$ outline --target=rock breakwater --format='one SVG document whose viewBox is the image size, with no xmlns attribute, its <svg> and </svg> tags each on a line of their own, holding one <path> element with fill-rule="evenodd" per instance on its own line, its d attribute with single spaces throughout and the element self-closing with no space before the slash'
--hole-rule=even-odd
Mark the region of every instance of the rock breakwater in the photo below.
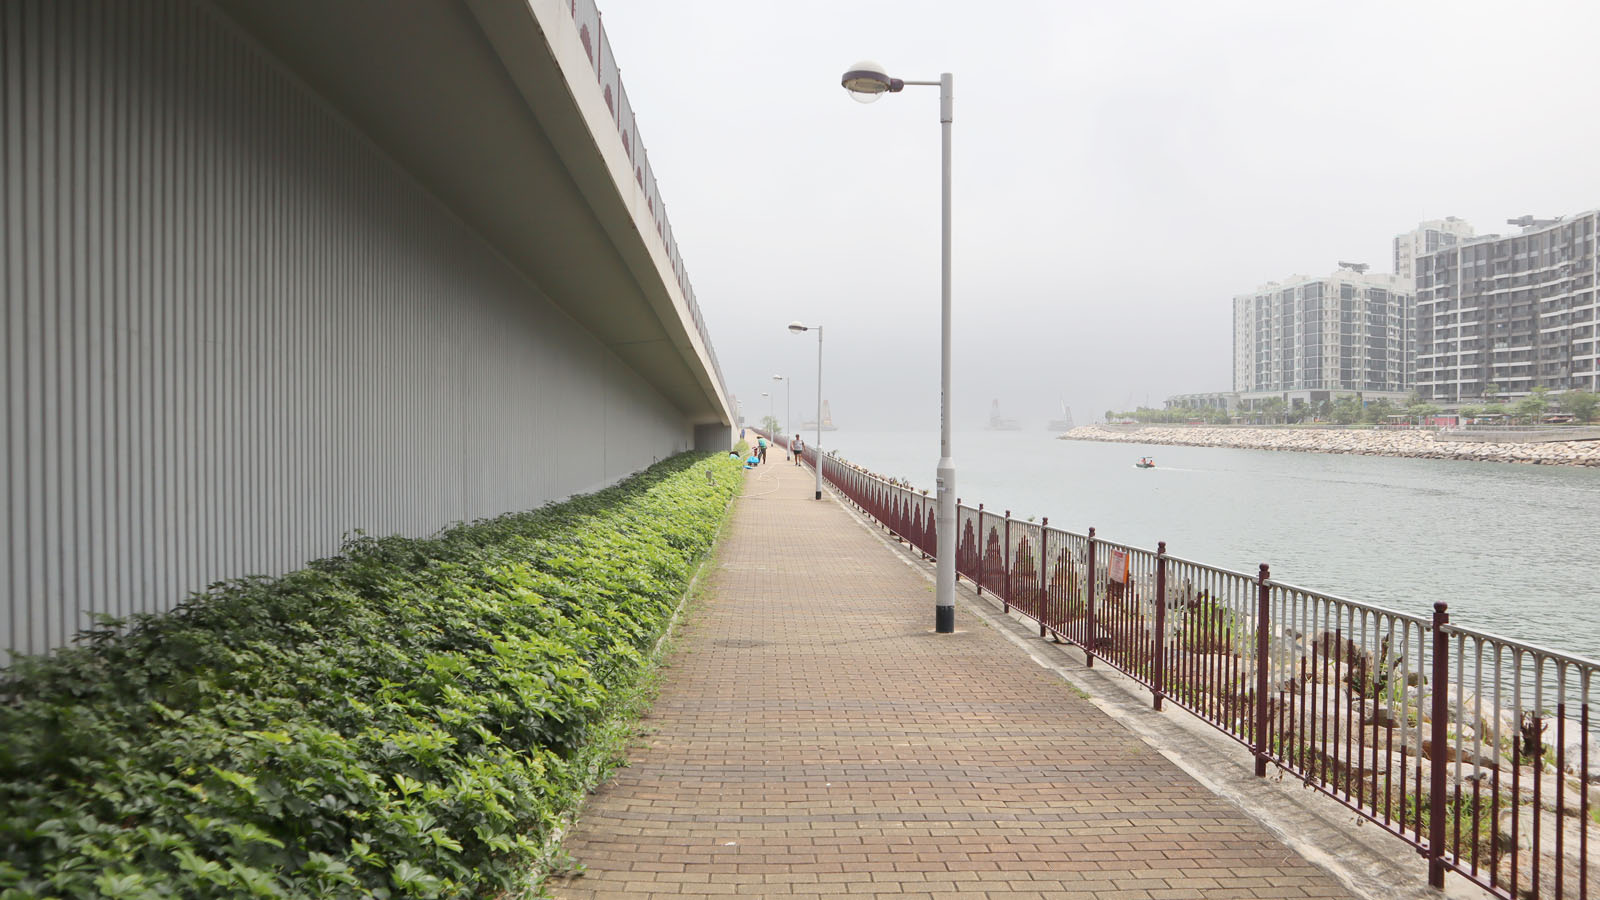
<svg viewBox="0 0 1600 900">
<path fill-rule="evenodd" d="M 1600 466 L 1600 441 L 1576 441 L 1535 443 L 1488 442 L 1461 443 L 1435 440 L 1431 432 L 1402 430 L 1359 430 L 1343 429 L 1131 426 L 1090 426 L 1081 426 L 1063 434 L 1060 439 L 1133 443 L 1438 459 L 1451 459 L 1545 465 Z"/>
</svg>

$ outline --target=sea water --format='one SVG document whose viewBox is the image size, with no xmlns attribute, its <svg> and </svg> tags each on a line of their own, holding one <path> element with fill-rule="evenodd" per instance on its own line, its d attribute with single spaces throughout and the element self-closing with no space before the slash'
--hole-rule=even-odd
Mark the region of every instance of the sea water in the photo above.
<svg viewBox="0 0 1600 900">
<path fill-rule="evenodd" d="M 1106 539 L 1152 549 L 1164 539 L 1169 554 L 1254 575 L 1260 563 L 1269 563 L 1274 579 L 1424 617 L 1436 601 L 1448 602 L 1454 623 L 1600 661 L 1600 469 L 1058 440 L 1053 432 L 1039 431 L 956 432 L 953 441 L 957 493 L 964 503 L 1025 518 L 1048 516 L 1053 527 L 1084 534 L 1091 525 Z M 937 432 L 825 432 L 824 447 L 868 468 L 931 490 L 940 449 Z M 1143 470 L 1133 465 L 1142 456 L 1154 456 L 1157 467 Z"/>
</svg>

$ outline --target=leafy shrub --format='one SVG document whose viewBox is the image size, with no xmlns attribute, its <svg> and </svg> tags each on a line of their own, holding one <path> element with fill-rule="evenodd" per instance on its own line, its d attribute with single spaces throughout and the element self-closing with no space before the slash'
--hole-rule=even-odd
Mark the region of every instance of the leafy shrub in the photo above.
<svg viewBox="0 0 1600 900">
<path fill-rule="evenodd" d="M 584 785 L 576 759 L 613 698 L 636 678 L 685 589 L 696 559 L 711 546 L 737 484 L 724 457 L 685 456 L 670 459 L 612 488 L 533 511 L 458 526 L 429 539 L 357 537 L 339 555 L 280 578 L 247 578 L 214 586 L 166 614 L 104 623 L 52 657 L 21 658 L 0 675 L 0 897 L 486 897 L 518 891 L 556 823 L 580 800 Z"/>
</svg>

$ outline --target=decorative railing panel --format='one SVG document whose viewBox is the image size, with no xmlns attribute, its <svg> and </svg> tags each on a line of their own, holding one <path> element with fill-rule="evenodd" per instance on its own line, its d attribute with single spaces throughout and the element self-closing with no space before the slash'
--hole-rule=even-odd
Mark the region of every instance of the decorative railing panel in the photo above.
<svg viewBox="0 0 1600 900">
<path fill-rule="evenodd" d="M 979 504 L 977 539 L 977 574 L 974 582 L 977 592 L 981 595 L 987 590 L 1004 603 L 1004 582 L 1008 563 L 1006 553 L 1008 543 L 1003 536 L 1009 511 L 986 510 Z"/>
<path fill-rule="evenodd" d="M 958 504 L 957 513 L 957 572 L 977 584 L 979 571 L 981 526 L 979 521 L 980 509 Z"/>
<path fill-rule="evenodd" d="M 1267 659 L 1267 749 L 1273 761 L 1391 832 L 1423 847 L 1429 842 L 1420 813 L 1428 796 L 1423 762 L 1431 747 L 1420 724 L 1431 718 L 1428 641 L 1431 625 L 1427 620 L 1285 584 L 1268 582 L 1264 641 Z M 1259 613 L 1251 618 L 1259 630 L 1264 625 Z"/>
<path fill-rule="evenodd" d="M 1039 576 L 1040 526 L 1034 523 L 1008 518 L 1008 570 L 1006 580 L 1006 597 L 1010 605 L 1035 620 L 1042 620 L 1042 607 L 1040 603 L 1039 587 L 1041 580 Z"/>
<path fill-rule="evenodd" d="M 1164 644 L 1166 653 L 1164 693 L 1169 699 L 1251 747 L 1256 739 L 1254 710 L 1256 697 L 1258 578 L 1169 556 L 1165 558 L 1167 602 Z M 1269 683 L 1283 683 L 1289 676 L 1293 664 L 1280 658 L 1275 669 L 1269 663 Z"/>
<path fill-rule="evenodd" d="M 1048 631 L 1084 648 L 1092 654 L 1095 648 L 1091 631 L 1092 619 L 1090 615 L 1090 538 L 1046 527 L 1047 543 L 1048 578 L 1046 589 L 1048 600 L 1044 625 Z"/>
<path fill-rule="evenodd" d="M 1596 663 L 1479 631 L 1453 626 L 1446 620 L 1436 631 L 1436 646 L 1449 670 L 1442 720 L 1443 752 L 1438 756 L 1445 770 L 1438 782 L 1445 792 L 1444 865 L 1499 895 L 1540 897 L 1600 896 L 1588 863 L 1595 804 L 1591 796 L 1600 772 L 1600 753 L 1593 744 L 1595 725 L 1590 695 L 1595 682 Z"/>
</svg>

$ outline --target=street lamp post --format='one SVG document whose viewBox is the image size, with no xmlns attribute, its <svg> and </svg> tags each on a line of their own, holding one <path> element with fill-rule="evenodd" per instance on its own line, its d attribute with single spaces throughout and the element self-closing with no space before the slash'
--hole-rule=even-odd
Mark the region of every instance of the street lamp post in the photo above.
<svg viewBox="0 0 1600 900">
<path fill-rule="evenodd" d="M 951 451 L 951 133 L 953 115 L 953 74 L 943 73 L 938 81 L 908 81 L 888 76 L 882 66 L 871 62 L 858 62 L 843 75 L 841 82 L 854 99 L 864 103 L 874 102 L 883 93 L 900 92 L 905 85 L 938 86 L 940 90 L 940 118 L 942 134 L 941 339 L 941 453 L 936 469 L 937 506 L 936 517 L 936 632 L 952 633 L 954 628 L 955 548 L 955 471 Z"/>
<path fill-rule="evenodd" d="M 785 436 L 789 436 L 793 434 L 792 425 L 792 394 L 790 387 L 788 376 L 774 374 L 772 377 L 774 382 L 781 382 L 785 383 L 786 393 L 786 416 L 784 422 L 784 432 Z"/>
<path fill-rule="evenodd" d="M 815 499 L 820 501 L 822 494 L 822 467 L 823 463 L 821 434 L 823 421 L 822 410 L 822 351 L 823 329 L 821 325 L 806 326 L 798 320 L 787 325 L 792 334 L 798 335 L 810 330 L 816 330 L 818 338 L 816 437 L 814 445 L 815 457 L 814 471 L 815 475 Z"/>
<path fill-rule="evenodd" d="M 775 413 L 773 406 L 775 401 L 771 393 L 767 392 L 761 392 L 762 398 L 769 398 L 769 415 L 767 418 L 768 421 L 763 421 L 763 430 L 770 429 L 769 421 L 775 421 Z"/>
</svg>

